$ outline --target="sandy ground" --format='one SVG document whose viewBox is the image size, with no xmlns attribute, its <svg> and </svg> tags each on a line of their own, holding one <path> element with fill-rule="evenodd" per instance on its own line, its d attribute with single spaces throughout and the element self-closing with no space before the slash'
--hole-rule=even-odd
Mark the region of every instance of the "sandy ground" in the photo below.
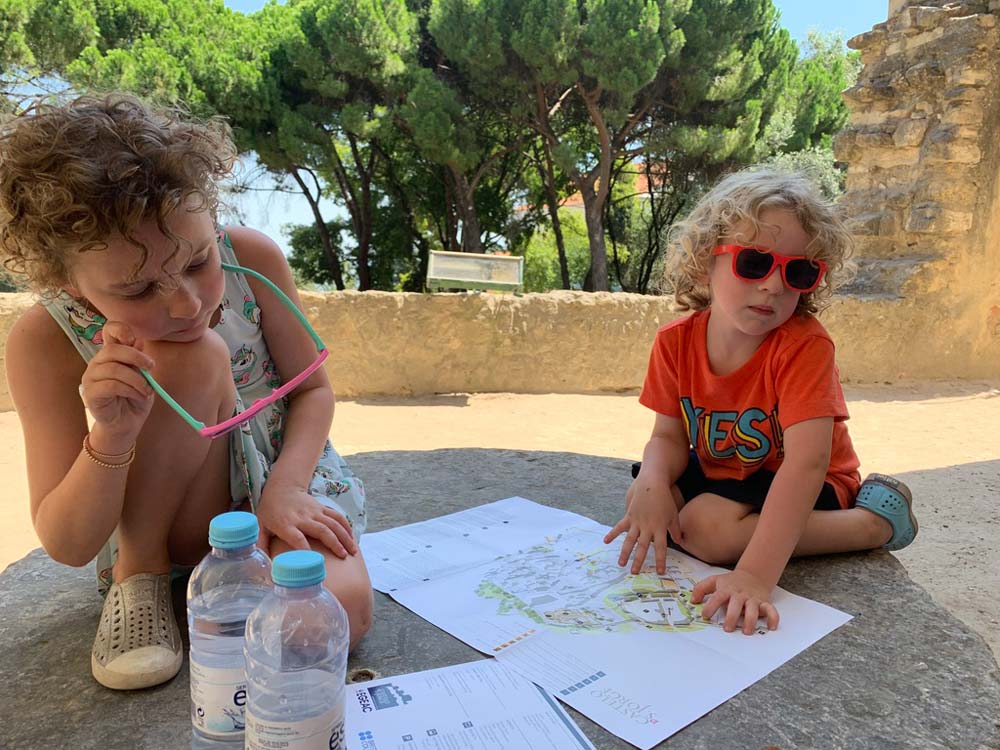
<svg viewBox="0 0 1000 750">
<path fill-rule="evenodd" d="M 1000 660 L 1000 445 L 995 432 L 1000 420 L 1000 381 L 845 386 L 852 418 L 849 426 L 864 472 L 877 471 L 899 475 L 913 490 L 921 531 L 914 544 L 896 554 L 913 579 L 927 589 L 935 600 L 984 637 Z M 344 456 L 362 452 L 470 447 L 550 451 L 633 459 L 640 455 L 652 423 L 651 414 L 638 404 L 635 393 L 607 395 L 501 394 L 452 395 L 407 399 L 367 399 L 339 402 L 332 437 Z M 40 545 L 30 524 L 19 422 L 15 413 L 0 413 L 0 468 L 4 481 L 0 489 L 0 570 Z"/>
</svg>

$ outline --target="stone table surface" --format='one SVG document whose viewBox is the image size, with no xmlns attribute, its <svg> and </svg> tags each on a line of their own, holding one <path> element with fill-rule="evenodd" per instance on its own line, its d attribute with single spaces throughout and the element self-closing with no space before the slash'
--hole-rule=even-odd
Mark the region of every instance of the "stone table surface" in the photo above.
<svg viewBox="0 0 1000 750">
<path fill-rule="evenodd" d="M 780 583 L 786 589 L 850 613 L 855 618 L 755 684 L 660 744 L 670 750 L 808 748 L 1000 750 L 1000 670 L 982 639 L 910 581 L 901 565 L 885 552 L 794 560 Z M 171 683 L 144 691 L 119 693 L 102 688 L 90 677 L 89 654 L 101 606 L 91 568 L 73 569 L 58 565 L 38 549 L 0 573 L 0 747 L 4 750 L 119 750 L 189 748 L 188 663 Z M 426 519 L 514 495 L 577 512 L 609 525 L 618 519 L 629 478 L 628 461 L 572 454 L 475 449 L 358 454 L 350 462 L 367 483 L 372 531 Z M 377 592 L 374 627 L 350 659 L 349 668 L 367 668 L 384 677 L 485 658 L 479 653 Z M 585 733 L 599 750 L 625 747 L 629 745 L 570 709 Z"/>
</svg>

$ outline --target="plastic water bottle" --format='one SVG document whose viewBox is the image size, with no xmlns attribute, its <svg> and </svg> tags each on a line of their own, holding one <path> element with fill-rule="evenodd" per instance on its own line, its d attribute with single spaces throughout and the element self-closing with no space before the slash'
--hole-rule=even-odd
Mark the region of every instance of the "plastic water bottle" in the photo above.
<svg viewBox="0 0 1000 750">
<path fill-rule="evenodd" d="M 343 607 L 321 584 L 326 575 L 323 556 L 313 551 L 292 551 L 276 556 L 272 569 L 274 588 L 261 602 L 248 619 L 245 650 L 248 687 L 248 701 L 246 715 L 246 750 L 265 750 L 279 747 L 285 750 L 341 750 L 345 747 L 344 716 L 346 667 L 349 644 L 349 623 Z"/>
<path fill-rule="evenodd" d="M 260 529 L 253 513 L 230 512 L 214 517 L 209 526 L 209 539 L 212 549 L 191 573 L 187 594 L 187 604 L 190 646 L 191 713 L 193 732 L 193 746 L 197 748 L 242 748 L 244 740 L 246 689 L 244 642 L 246 619 L 271 588 L 269 558 L 255 544 Z"/>
</svg>

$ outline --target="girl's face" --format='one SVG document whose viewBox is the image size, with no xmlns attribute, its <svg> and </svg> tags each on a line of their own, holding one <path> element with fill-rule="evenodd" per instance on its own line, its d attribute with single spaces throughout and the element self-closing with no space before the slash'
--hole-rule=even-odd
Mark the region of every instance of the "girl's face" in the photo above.
<svg viewBox="0 0 1000 750">
<path fill-rule="evenodd" d="M 141 250 L 123 238 L 110 239 L 105 250 L 87 251 L 76 257 L 70 268 L 71 283 L 63 288 L 72 296 L 85 299 L 108 320 L 128 324 L 137 340 L 153 340 L 189 342 L 199 339 L 211 325 L 213 316 L 221 302 L 225 286 L 213 220 L 206 210 L 192 211 L 177 209 L 165 222 L 168 228 L 179 240 L 179 247 L 159 230 L 153 218 L 139 223 L 134 235 L 148 250 L 145 263 L 135 272 L 142 258 Z"/>
<path fill-rule="evenodd" d="M 714 256 L 709 276 L 712 316 L 722 322 L 733 332 L 760 339 L 787 321 L 794 314 L 801 294 L 785 286 L 781 273 L 776 269 L 768 278 L 757 281 L 746 281 L 736 276 L 732 269 L 732 257 L 727 254 Z M 802 228 L 793 212 L 783 209 L 767 209 L 760 213 L 759 228 L 756 232 L 748 221 L 736 225 L 719 242 L 750 245 L 792 256 L 804 256 L 811 239 Z"/>
</svg>

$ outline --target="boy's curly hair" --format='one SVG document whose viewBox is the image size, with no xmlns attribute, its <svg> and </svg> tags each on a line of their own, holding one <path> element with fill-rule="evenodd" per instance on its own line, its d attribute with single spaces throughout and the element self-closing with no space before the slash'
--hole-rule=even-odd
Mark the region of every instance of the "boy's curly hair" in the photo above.
<svg viewBox="0 0 1000 750">
<path fill-rule="evenodd" d="M 762 168 L 751 168 L 725 177 L 703 197 L 685 219 L 674 224 L 668 233 L 668 255 L 664 278 L 664 288 L 673 293 L 678 306 L 684 310 L 702 310 L 710 305 L 710 292 L 707 281 L 713 256 L 712 251 L 737 223 L 746 220 L 755 233 L 760 229 L 762 212 L 771 209 L 786 209 L 795 214 L 803 229 L 812 239 L 807 248 L 807 256 L 827 263 L 827 271 L 821 284 L 815 291 L 801 295 L 796 310 L 798 314 L 815 314 L 827 306 L 834 291 L 854 270 L 850 260 L 854 247 L 854 239 L 839 211 L 832 203 L 823 197 L 809 179 L 802 174 Z"/>
<path fill-rule="evenodd" d="M 52 291 L 68 282 L 72 259 L 81 252 L 104 249 L 110 237 L 121 236 L 141 248 L 144 262 L 146 249 L 132 235 L 140 221 L 153 218 L 163 234 L 177 241 L 163 221 L 175 208 L 192 200 L 191 209 L 207 209 L 215 216 L 219 202 L 217 180 L 230 174 L 237 155 L 228 126 L 221 117 L 197 122 L 180 108 L 156 109 L 129 94 L 114 93 L 105 95 L 86 95 L 62 104 L 37 103 L 0 124 L 0 256 L 7 271 L 24 276 L 28 285 L 36 291 Z"/>
</svg>

